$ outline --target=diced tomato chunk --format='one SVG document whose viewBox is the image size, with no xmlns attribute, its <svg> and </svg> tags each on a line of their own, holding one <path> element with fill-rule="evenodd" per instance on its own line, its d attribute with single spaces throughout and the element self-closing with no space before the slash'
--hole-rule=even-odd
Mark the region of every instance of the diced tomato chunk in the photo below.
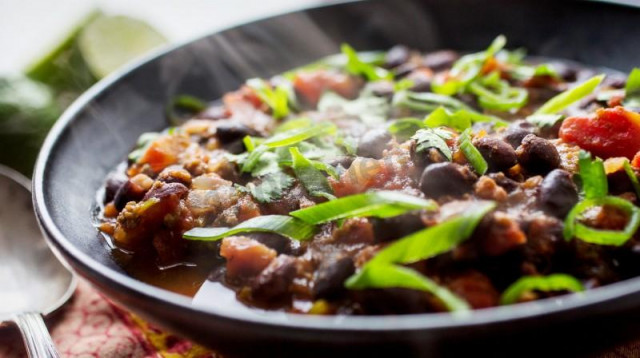
<svg viewBox="0 0 640 358">
<path fill-rule="evenodd" d="M 635 154 L 631 162 L 631 166 L 637 169 L 640 169 L 640 152 L 639 152 Z"/>
<path fill-rule="evenodd" d="M 318 102 L 322 94 L 326 91 L 331 91 L 336 93 L 343 97 L 352 98 L 355 94 L 359 87 L 358 79 L 342 73 L 324 70 L 319 70 L 314 72 L 302 71 L 296 74 L 293 83 L 295 89 L 310 105 L 315 106 Z"/>
<path fill-rule="evenodd" d="M 582 148 L 601 158 L 620 157 L 633 158 L 640 149 L 640 114 L 628 111 L 621 107 L 599 109 L 593 116 L 576 116 L 565 119 L 560 129 L 559 135 L 563 141 L 577 145 Z"/>
</svg>

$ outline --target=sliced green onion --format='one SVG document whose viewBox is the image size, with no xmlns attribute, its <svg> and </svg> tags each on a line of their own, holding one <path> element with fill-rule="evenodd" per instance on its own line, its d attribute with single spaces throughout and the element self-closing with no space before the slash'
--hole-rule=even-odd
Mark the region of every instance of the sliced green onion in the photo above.
<svg viewBox="0 0 640 358">
<path fill-rule="evenodd" d="M 263 141 L 260 145 L 253 150 L 247 158 L 241 168 L 242 172 L 251 172 L 257 164 L 261 155 L 270 149 L 286 146 L 293 145 L 316 136 L 331 134 L 336 133 L 336 127 L 333 123 L 323 122 L 312 126 L 293 129 L 285 132 L 278 133 L 268 139 Z"/>
<path fill-rule="evenodd" d="M 470 310 L 470 306 L 463 300 L 446 288 L 439 285 L 432 280 L 409 268 L 395 265 L 372 265 L 362 269 L 362 275 L 350 277 L 345 283 L 346 288 L 355 290 L 373 288 L 402 288 L 418 290 L 428 292 L 436 296 L 446 306 L 449 311 L 457 312 Z"/>
<path fill-rule="evenodd" d="M 640 183 L 638 180 L 637 176 L 631 166 L 628 160 L 629 159 L 626 159 L 623 165 L 623 167 L 625 171 L 631 182 L 637 197 L 640 198 Z"/>
<path fill-rule="evenodd" d="M 439 107 L 428 115 L 424 120 L 424 124 L 428 127 L 433 128 L 443 126 L 455 129 L 462 131 L 471 127 L 473 123 L 482 122 L 491 122 L 496 127 L 500 127 L 507 126 L 509 123 L 495 116 L 484 115 L 474 111 L 470 111 L 463 109 L 458 110 L 452 113 L 447 110 L 443 107 Z"/>
<path fill-rule="evenodd" d="M 483 201 L 479 201 L 465 211 L 455 217 L 436 225 L 411 234 L 395 241 L 383 249 L 365 265 L 374 264 L 389 264 L 393 263 L 408 264 L 428 259 L 451 250 L 471 236 L 477 225 L 487 213 L 494 209 L 496 205 L 494 202 Z"/>
<path fill-rule="evenodd" d="M 541 128 L 546 127 L 553 127 L 557 123 L 561 121 L 565 117 L 560 114 L 538 114 L 536 115 L 531 115 L 526 118 L 527 121 Z"/>
<path fill-rule="evenodd" d="M 300 118 L 296 118 L 288 120 L 282 123 L 275 129 L 274 133 L 278 133 L 287 132 L 296 129 L 311 127 L 313 125 L 313 121 L 310 118 L 302 117 Z"/>
<path fill-rule="evenodd" d="M 481 175 L 485 174 L 488 168 L 488 164 L 482 155 L 478 150 L 472 143 L 470 137 L 470 129 L 467 129 L 460 135 L 459 140 L 459 147 L 471 165 L 477 173 Z"/>
<path fill-rule="evenodd" d="M 292 157 L 292 168 L 296 176 L 311 195 L 316 196 L 324 197 L 328 199 L 335 199 L 332 189 L 327 179 L 320 170 L 316 168 L 310 160 L 304 157 L 296 147 L 291 147 L 289 150 Z"/>
<path fill-rule="evenodd" d="M 528 100 L 528 93 L 525 89 L 512 87 L 505 81 L 501 80 L 498 72 L 493 72 L 492 74 L 478 81 L 469 84 L 469 91 L 478 97 L 478 102 L 484 109 L 503 111 L 517 110 L 524 106 Z"/>
<path fill-rule="evenodd" d="M 323 112 L 329 112 L 338 110 L 345 114 L 360 118 L 360 120 L 366 124 L 376 125 L 384 123 L 387 119 L 390 107 L 387 99 L 364 93 L 357 98 L 353 100 L 346 99 L 333 92 L 325 92 L 321 97 L 317 106 L 318 111 Z"/>
<path fill-rule="evenodd" d="M 417 131 L 411 138 L 416 141 L 416 152 L 420 152 L 425 151 L 431 148 L 435 148 L 450 161 L 452 158 L 452 153 L 446 141 L 452 137 L 451 133 L 445 130 L 437 128 L 436 129 L 426 128 Z"/>
<path fill-rule="evenodd" d="M 534 114 L 555 114 L 561 111 L 590 94 L 595 90 L 605 77 L 605 75 L 599 75 L 593 77 L 578 85 L 553 97 L 538 109 Z"/>
<path fill-rule="evenodd" d="M 370 217 L 387 218 L 403 214 L 409 211 L 422 209 L 431 210 L 437 208 L 437 204 L 431 200 L 427 200 L 394 191 L 375 191 L 371 192 L 352 195 L 333 200 L 310 207 L 291 212 L 290 215 L 300 219 L 310 224 L 318 224 L 343 219 L 357 217 Z"/>
<path fill-rule="evenodd" d="M 396 92 L 404 90 L 408 90 L 414 86 L 415 82 L 412 80 L 405 78 L 398 81 L 394 82 L 393 87 L 394 92 Z"/>
<path fill-rule="evenodd" d="M 297 219 L 288 216 L 274 215 L 267 215 L 252 218 L 239 224 L 232 228 L 222 227 L 200 228 L 194 228 L 183 234 L 183 239 L 203 241 L 216 241 L 226 237 L 242 233 L 261 232 L 266 232 L 278 234 L 295 240 L 302 241 L 311 238 L 316 231 L 315 227 Z"/>
<path fill-rule="evenodd" d="M 271 108 L 273 117 L 277 119 L 285 117 L 289 114 L 289 90 L 283 85 L 279 85 L 274 89 L 267 82 L 262 79 L 254 78 L 255 79 L 250 79 L 246 82 L 247 86 L 254 90 L 259 99 Z"/>
<path fill-rule="evenodd" d="M 632 107 L 640 107 L 640 68 L 634 68 L 629 74 L 625 88 L 625 96 L 624 105 Z"/>
<path fill-rule="evenodd" d="M 585 199 L 574 206 L 567 216 L 563 233 L 564 239 L 569 240 L 575 237 L 583 241 L 595 244 L 604 245 L 620 246 L 627 242 L 635 233 L 640 225 L 640 210 L 630 202 L 622 198 L 611 196 L 606 196 L 589 199 Z M 620 231 L 593 229 L 577 221 L 581 215 L 590 208 L 604 205 L 613 206 L 629 214 L 629 219 L 624 229 Z"/>
<path fill-rule="evenodd" d="M 341 51 L 347 58 L 346 70 L 351 74 L 364 76 L 367 80 L 372 81 L 383 79 L 392 79 L 393 75 L 388 71 L 380 67 L 375 66 L 362 60 L 354 49 L 348 44 L 345 43 L 341 45 Z"/>
<path fill-rule="evenodd" d="M 603 162 L 599 157 L 592 161 L 590 153 L 582 150 L 579 154 L 579 172 L 585 197 L 590 199 L 607 196 L 608 190 L 608 183 Z"/>
<path fill-rule="evenodd" d="M 553 274 L 546 276 L 526 276 L 519 279 L 505 290 L 501 298 L 501 304 L 506 305 L 516 303 L 521 298 L 524 293 L 534 291 L 552 292 L 557 291 L 561 291 L 580 292 L 585 290 L 581 282 L 572 276 L 565 274 Z"/>
<path fill-rule="evenodd" d="M 392 100 L 393 107 L 403 107 L 422 112 L 432 112 L 440 107 L 444 107 L 449 110 L 456 111 L 454 110 L 464 109 L 468 111 L 473 111 L 473 109 L 460 100 L 449 96 L 426 92 L 421 93 L 404 90 L 395 93 Z"/>
</svg>

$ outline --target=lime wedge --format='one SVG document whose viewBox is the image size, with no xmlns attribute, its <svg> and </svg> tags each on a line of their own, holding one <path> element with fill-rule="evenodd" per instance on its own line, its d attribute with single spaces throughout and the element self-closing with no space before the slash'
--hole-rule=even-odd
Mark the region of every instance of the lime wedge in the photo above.
<svg viewBox="0 0 640 358">
<path fill-rule="evenodd" d="M 86 15 L 82 20 L 78 22 L 59 44 L 46 55 L 26 68 L 25 72 L 26 76 L 34 80 L 41 82 L 50 86 L 57 92 L 68 91 L 79 92 L 83 91 L 94 83 L 95 79 L 85 64 L 83 59 L 77 48 L 76 39 L 86 25 L 102 15 L 99 10 L 94 10 Z"/>
<path fill-rule="evenodd" d="M 78 48 L 90 70 L 96 78 L 102 78 L 117 68 L 148 51 L 166 43 L 166 38 L 146 23 L 126 16 L 100 16 L 91 22 L 83 29 L 78 38 Z"/>
</svg>

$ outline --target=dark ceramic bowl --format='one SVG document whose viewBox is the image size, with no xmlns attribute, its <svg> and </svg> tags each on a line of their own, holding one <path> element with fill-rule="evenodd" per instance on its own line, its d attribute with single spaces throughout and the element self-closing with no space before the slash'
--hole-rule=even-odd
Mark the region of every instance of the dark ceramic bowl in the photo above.
<svg viewBox="0 0 640 358">
<path fill-rule="evenodd" d="M 40 224 L 57 254 L 110 299 L 164 328 L 233 356 L 343 356 L 367 353 L 374 356 L 427 356 L 468 352 L 522 356 L 543 352 L 577 354 L 606 347 L 640 333 L 632 319 L 640 306 L 640 277 L 567 298 L 478 311 L 463 319 L 443 314 L 374 317 L 312 317 L 270 313 L 260 315 L 221 309 L 205 309 L 192 306 L 188 298 L 149 285 L 129 277 L 117 266 L 92 223 L 92 205 L 107 173 L 124 158 L 142 132 L 159 130 L 167 126 L 163 107 L 174 95 L 186 93 L 214 100 L 243 83 L 246 78 L 272 75 L 339 51 L 339 44 L 346 41 L 359 50 L 386 49 L 398 42 L 427 51 L 442 48 L 477 50 L 484 48 L 497 34 L 504 33 L 509 38 L 509 47 L 526 47 L 534 55 L 571 59 L 595 66 L 605 66 L 626 72 L 640 63 L 640 8 L 612 2 L 573 1 L 451 0 L 350 2 L 291 13 L 232 28 L 159 53 L 100 82 L 75 102 L 56 124 L 44 144 L 34 175 L 34 199 Z"/>
</svg>

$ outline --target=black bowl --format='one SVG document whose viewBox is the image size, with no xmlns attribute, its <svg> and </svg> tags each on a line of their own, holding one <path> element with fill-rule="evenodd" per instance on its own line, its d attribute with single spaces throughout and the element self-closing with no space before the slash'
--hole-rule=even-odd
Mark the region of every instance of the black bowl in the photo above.
<svg viewBox="0 0 640 358">
<path fill-rule="evenodd" d="M 565 349 L 574 354 L 579 346 L 591 350 L 640 332 L 630 319 L 640 305 L 640 277 L 571 297 L 474 312 L 468 317 L 456 317 L 446 314 L 375 317 L 308 317 L 274 313 L 254 314 L 194 307 L 188 298 L 149 285 L 129 277 L 117 266 L 92 223 L 92 210 L 96 195 L 107 173 L 124 158 L 141 132 L 160 130 L 167 126 L 163 107 L 174 95 L 186 93 L 213 100 L 238 87 L 246 78 L 272 75 L 339 51 L 339 44 L 346 41 L 359 50 L 384 49 L 398 43 L 425 50 L 444 48 L 479 51 L 501 32 L 508 36 L 510 47 L 526 47 L 534 55 L 564 58 L 627 71 L 640 62 L 640 8 L 606 2 L 575 1 L 526 1 L 426 0 L 420 1 L 350 2 L 291 13 L 232 28 L 159 53 L 100 82 L 73 104 L 52 129 L 42 149 L 34 175 L 34 201 L 41 226 L 57 254 L 110 299 L 164 328 L 231 355 L 312 356 L 367 354 L 397 356 L 443 354 L 485 349 L 494 355 L 505 353 L 523 355 L 550 349 L 557 353 Z"/>
</svg>

